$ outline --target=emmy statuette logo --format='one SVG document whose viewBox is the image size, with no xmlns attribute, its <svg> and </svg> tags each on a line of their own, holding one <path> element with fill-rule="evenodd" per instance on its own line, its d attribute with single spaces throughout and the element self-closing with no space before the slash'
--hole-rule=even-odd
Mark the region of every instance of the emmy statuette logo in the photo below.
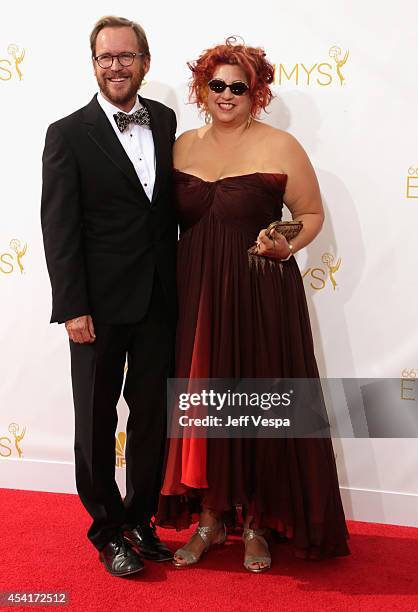
<svg viewBox="0 0 418 612">
<path fill-rule="evenodd" d="M 343 56 L 340 46 L 333 45 L 329 50 L 329 57 L 333 59 L 335 63 L 336 67 L 336 71 L 339 79 L 340 85 L 343 85 L 345 78 L 342 73 L 341 68 L 346 64 L 348 57 L 349 53 L 348 49 Z"/>
<path fill-rule="evenodd" d="M 12 437 L 8 436 L 4 436 L 0 437 L 0 457 L 6 458 L 11 457 L 14 453 L 20 460 L 23 456 L 23 452 L 20 444 L 24 437 L 26 432 L 26 427 L 21 428 L 17 423 L 10 423 L 8 430 Z"/>
<path fill-rule="evenodd" d="M 25 269 L 22 261 L 27 251 L 27 244 L 22 245 L 21 241 L 14 237 L 9 243 L 9 247 L 10 251 L 0 252 L 0 276 L 2 274 L 7 275 L 15 272 L 23 274 Z"/>
<path fill-rule="evenodd" d="M 116 460 L 115 465 L 117 468 L 121 468 L 125 467 L 126 463 L 125 457 L 126 437 L 126 432 L 119 432 L 115 438 L 115 442 Z"/>
<path fill-rule="evenodd" d="M 406 198 L 411 199 L 418 199 L 418 166 L 416 167 L 410 166 L 407 173 L 406 182 Z"/>
<path fill-rule="evenodd" d="M 312 289 L 318 291 L 322 290 L 326 287 L 328 279 L 334 292 L 338 286 L 335 276 L 339 270 L 341 265 L 341 256 L 337 259 L 332 253 L 327 252 L 322 255 L 321 260 L 322 266 L 307 268 L 302 274 L 303 279 L 307 281 Z"/>
<path fill-rule="evenodd" d="M 345 85 L 346 79 L 343 72 L 349 56 L 349 50 L 343 51 L 339 46 L 334 45 L 329 48 L 327 60 L 313 63 L 296 63 L 292 66 L 286 65 L 282 63 L 275 64 L 275 85 L 283 85 L 287 81 L 297 86 L 306 86 L 317 85 L 322 87 L 326 87 L 334 84 Z"/>
<path fill-rule="evenodd" d="M 22 82 L 23 76 L 21 65 L 25 56 L 25 49 L 21 50 L 19 46 L 15 44 L 9 44 L 7 48 L 8 58 L 0 58 L 0 81 L 10 81 L 14 77 Z"/>
</svg>

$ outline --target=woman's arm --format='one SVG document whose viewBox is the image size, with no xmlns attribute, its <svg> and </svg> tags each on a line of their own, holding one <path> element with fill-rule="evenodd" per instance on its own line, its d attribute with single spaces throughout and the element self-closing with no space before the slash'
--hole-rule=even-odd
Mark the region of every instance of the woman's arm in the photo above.
<svg viewBox="0 0 418 612">
<path fill-rule="evenodd" d="M 276 231 L 274 244 L 265 234 L 265 230 L 261 231 L 258 238 L 260 246 L 258 251 L 260 255 L 281 259 L 285 259 L 290 253 L 294 253 L 309 244 L 321 230 L 324 219 L 324 214 L 318 181 L 315 172 L 309 159 L 303 148 L 295 138 L 287 133 L 281 132 L 273 138 L 277 141 L 273 143 L 274 152 L 288 178 L 284 198 L 284 202 L 291 212 L 293 220 L 303 221 L 303 229 L 291 242 L 292 249 L 290 250 L 287 241 Z"/>
</svg>

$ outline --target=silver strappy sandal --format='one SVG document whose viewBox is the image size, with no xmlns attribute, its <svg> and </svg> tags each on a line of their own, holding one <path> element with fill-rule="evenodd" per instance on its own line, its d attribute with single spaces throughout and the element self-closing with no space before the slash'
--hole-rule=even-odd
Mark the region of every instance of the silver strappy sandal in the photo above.
<svg viewBox="0 0 418 612">
<path fill-rule="evenodd" d="M 182 558 L 182 562 L 177 561 L 174 557 L 173 562 L 176 568 L 184 568 L 197 563 L 200 559 L 212 546 L 224 544 L 227 538 L 226 529 L 225 525 L 223 523 L 219 523 L 212 527 L 199 525 L 193 535 L 198 535 L 202 539 L 206 546 L 200 555 L 184 548 L 181 548 L 176 551 L 174 556 L 178 556 Z M 218 531 L 221 532 L 219 540 L 211 543 L 211 535 Z"/>
<path fill-rule="evenodd" d="M 271 557 L 266 555 L 264 556 L 248 555 L 250 556 L 245 555 L 244 561 L 244 565 L 247 570 L 251 572 L 258 573 L 268 570 L 271 566 Z M 267 551 L 268 549 L 268 544 L 266 540 L 263 536 L 265 530 L 244 529 L 243 536 L 243 540 L 245 545 L 252 540 L 256 539 L 266 546 Z M 263 564 L 267 564 L 262 567 L 251 567 L 255 564 Z"/>
</svg>

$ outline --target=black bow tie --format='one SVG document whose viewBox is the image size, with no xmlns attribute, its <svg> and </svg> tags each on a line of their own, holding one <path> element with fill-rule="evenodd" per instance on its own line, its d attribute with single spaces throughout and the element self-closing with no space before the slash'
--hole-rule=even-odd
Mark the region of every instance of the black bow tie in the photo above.
<svg viewBox="0 0 418 612">
<path fill-rule="evenodd" d="M 150 128 L 151 119 L 148 111 L 144 106 L 138 110 L 131 114 L 127 114 L 121 111 L 113 115 L 118 128 L 122 133 L 126 128 L 131 123 Z"/>
</svg>

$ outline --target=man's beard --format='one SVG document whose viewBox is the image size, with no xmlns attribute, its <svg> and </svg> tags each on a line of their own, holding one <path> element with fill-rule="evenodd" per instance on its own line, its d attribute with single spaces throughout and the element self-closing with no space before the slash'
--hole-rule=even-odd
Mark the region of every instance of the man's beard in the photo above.
<svg viewBox="0 0 418 612">
<path fill-rule="evenodd" d="M 109 74 L 104 77 L 102 76 L 97 78 L 100 89 L 107 99 L 116 104 L 125 104 L 135 97 L 141 85 L 145 72 L 141 66 L 140 70 L 130 74 L 130 85 L 128 89 L 123 92 L 116 92 L 112 90 L 108 80 Z M 116 72 L 111 75 L 115 78 L 126 76 L 122 71 L 119 73 Z"/>
</svg>

